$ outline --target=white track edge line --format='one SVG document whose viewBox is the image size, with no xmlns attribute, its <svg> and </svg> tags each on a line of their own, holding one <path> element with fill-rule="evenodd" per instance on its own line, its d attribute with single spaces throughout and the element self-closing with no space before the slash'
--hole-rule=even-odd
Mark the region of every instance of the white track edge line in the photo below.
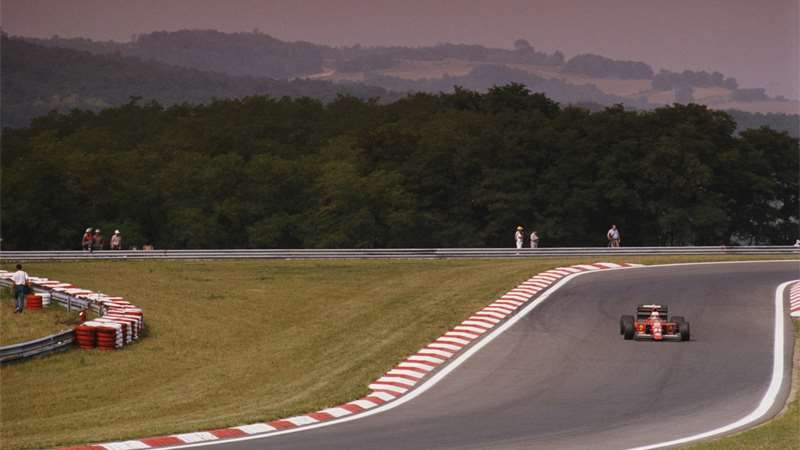
<svg viewBox="0 0 800 450">
<path fill-rule="evenodd" d="M 784 373 L 784 306 L 784 296 L 786 288 L 790 285 L 800 280 L 792 280 L 780 284 L 775 290 L 775 312 L 773 356 L 773 369 L 770 383 L 764 395 L 756 408 L 748 415 L 730 424 L 701 433 L 669 441 L 632 448 L 628 450 L 646 450 L 682 444 L 707 438 L 718 435 L 744 427 L 764 417 L 774 405 L 783 383 Z"/>
<path fill-rule="evenodd" d="M 245 436 L 217 441 L 161 447 L 159 449 L 164 450 L 216 445 L 235 442 L 267 438 L 280 435 L 329 426 L 360 419 L 392 409 L 405 403 L 417 397 L 432 387 L 475 353 L 497 337 L 545 300 L 554 292 L 575 277 L 590 273 L 600 273 L 621 270 L 639 270 L 656 267 L 663 267 L 689 265 L 725 264 L 744 263 L 760 263 L 769 262 L 774 263 L 793 262 L 800 262 L 800 260 L 786 259 L 784 260 L 767 260 L 735 261 L 688 263 L 675 263 L 659 265 L 621 267 L 592 271 L 577 272 L 566 276 L 550 286 L 546 291 L 501 325 L 485 335 L 466 351 L 445 365 L 432 377 L 412 390 L 395 400 L 380 406 L 348 416 L 297 428 L 265 433 L 258 435 Z"/>
</svg>

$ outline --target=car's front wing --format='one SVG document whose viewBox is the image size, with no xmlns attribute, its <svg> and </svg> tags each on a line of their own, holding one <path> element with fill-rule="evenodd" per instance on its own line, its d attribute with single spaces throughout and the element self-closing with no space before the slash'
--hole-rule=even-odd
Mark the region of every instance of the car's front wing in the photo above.
<svg viewBox="0 0 800 450">
<path fill-rule="evenodd" d="M 638 332 L 634 333 L 634 340 L 654 340 L 653 335 L 648 333 L 641 333 Z M 662 340 L 677 341 L 681 341 L 681 335 L 678 333 L 670 334 L 666 333 L 662 335 Z"/>
</svg>

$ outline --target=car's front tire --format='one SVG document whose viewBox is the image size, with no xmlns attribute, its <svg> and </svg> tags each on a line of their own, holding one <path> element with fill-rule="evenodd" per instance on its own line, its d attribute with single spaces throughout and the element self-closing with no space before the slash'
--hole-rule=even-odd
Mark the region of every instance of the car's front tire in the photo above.
<svg viewBox="0 0 800 450">
<path fill-rule="evenodd" d="M 634 320 L 632 316 L 622 316 L 621 321 L 621 328 L 623 336 L 625 340 L 630 340 L 634 338 L 635 331 L 634 326 Z"/>
<path fill-rule="evenodd" d="M 634 320 L 633 316 L 629 315 L 622 315 L 620 319 L 620 334 L 624 334 L 624 324 L 626 320 L 629 320 L 632 325 Z"/>
<path fill-rule="evenodd" d="M 678 330 L 681 337 L 681 341 L 689 341 L 690 339 L 690 327 L 689 322 L 688 322 L 682 321 L 684 322 L 678 322 Z"/>
</svg>

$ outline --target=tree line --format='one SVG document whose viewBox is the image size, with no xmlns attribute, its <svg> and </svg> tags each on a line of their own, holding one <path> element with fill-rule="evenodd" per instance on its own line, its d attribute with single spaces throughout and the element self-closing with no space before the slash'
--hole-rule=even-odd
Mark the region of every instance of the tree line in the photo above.
<svg viewBox="0 0 800 450">
<path fill-rule="evenodd" d="M 594 77 L 605 78 L 611 77 L 622 79 L 653 79 L 653 69 L 645 63 L 638 61 L 624 61 L 616 60 L 593 54 L 580 54 L 569 59 L 563 67 L 564 72 L 569 73 L 587 75 Z"/>
<path fill-rule="evenodd" d="M 457 85 L 472 90 L 484 92 L 493 86 L 514 83 L 522 84 L 532 91 L 544 93 L 549 98 L 563 104 L 584 104 L 593 103 L 603 105 L 623 104 L 627 107 L 646 109 L 653 106 L 644 98 L 633 99 L 607 94 L 592 84 L 572 84 L 557 78 L 546 78 L 521 70 L 502 65 L 484 64 L 474 68 L 464 75 L 454 76 L 444 76 L 440 78 L 407 79 L 374 73 L 367 74 L 363 80 L 369 85 L 381 86 L 392 92 L 452 92 Z"/>
<path fill-rule="evenodd" d="M 654 89 L 663 90 L 669 90 L 686 87 L 720 87 L 734 91 L 738 90 L 738 83 L 736 79 L 731 77 L 726 78 L 723 74 L 717 71 L 710 73 L 706 71 L 695 71 L 685 70 L 680 73 L 662 69 L 659 73 L 654 76 L 652 80 L 652 85 Z"/>
<path fill-rule="evenodd" d="M 78 110 L 39 117 L 27 128 L 5 129 L 2 156 L 2 244 L 4 249 L 78 249 L 84 228 L 121 229 L 125 246 L 151 244 L 158 248 L 279 248 L 510 247 L 516 225 L 539 231 L 542 246 L 604 246 L 609 223 L 620 227 L 623 245 L 711 245 L 744 243 L 783 244 L 793 242 L 798 233 L 798 139 L 765 127 L 735 134 L 736 124 L 730 115 L 698 105 L 678 105 L 647 111 L 630 111 L 618 105 L 595 112 L 557 103 L 516 83 L 481 93 L 458 88 L 453 93 L 409 95 L 388 105 L 343 95 L 328 103 L 306 98 L 295 99 L 260 96 L 165 107 L 157 103 L 136 101 L 97 112 Z"/>
</svg>

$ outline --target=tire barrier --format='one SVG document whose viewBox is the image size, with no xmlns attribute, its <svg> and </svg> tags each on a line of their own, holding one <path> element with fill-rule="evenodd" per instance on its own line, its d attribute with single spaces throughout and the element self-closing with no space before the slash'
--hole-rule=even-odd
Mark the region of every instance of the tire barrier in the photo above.
<svg viewBox="0 0 800 450">
<path fill-rule="evenodd" d="M 97 304 L 102 315 L 96 319 L 85 322 L 75 328 L 76 337 L 81 348 L 86 350 L 96 348 L 102 351 L 106 351 L 118 349 L 139 339 L 144 329 L 144 320 L 142 310 L 129 302 L 120 297 L 111 297 L 95 293 L 81 294 L 89 300 Z"/>
<path fill-rule="evenodd" d="M 100 350 L 113 350 L 131 343 L 140 337 L 144 327 L 142 310 L 121 299 L 107 300 L 102 304 L 106 314 L 94 320 L 85 322 L 75 329 L 79 344 L 82 349 L 98 348 Z"/>
<path fill-rule="evenodd" d="M 42 296 L 34 294 L 30 294 L 25 297 L 25 308 L 33 310 L 41 310 L 43 307 L 43 303 Z"/>
<path fill-rule="evenodd" d="M 82 310 L 90 309 L 98 314 L 98 318 L 83 322 L 72 330 L 69 342 L 75 342 L 79 348 L 86 350 L 97 349 L 105 352 L 118 349 L 139 339 L 144 330 L 143 310 L 120 297 L 112 296 L 77 287 L 71 284 L 45 278 L 29 276 L 34 293 L 26 296 L 26 309 L 39 310 L 50 305 L 53 299 L 67 308 Z M 8 361 L 53 351 L 50 347 L 45 348 L 39 353 L 32 349 L 30 342 L 0 348 L 0 354 L 8 353 Z M 12 272 L 0 270 L 0 285 L 11 286 L 10 280 Z M 0 362 L 6 362 L 4 357 Z M 19 352 L 14 352 L 17 347 Z"/>
<path fill-rule="evenodd" d="M 74 330 L 76 341 L 81 349 L 92 349 L 96 347 L 96 332 L 95 328 L 81 324 Z"/>
</svg>

